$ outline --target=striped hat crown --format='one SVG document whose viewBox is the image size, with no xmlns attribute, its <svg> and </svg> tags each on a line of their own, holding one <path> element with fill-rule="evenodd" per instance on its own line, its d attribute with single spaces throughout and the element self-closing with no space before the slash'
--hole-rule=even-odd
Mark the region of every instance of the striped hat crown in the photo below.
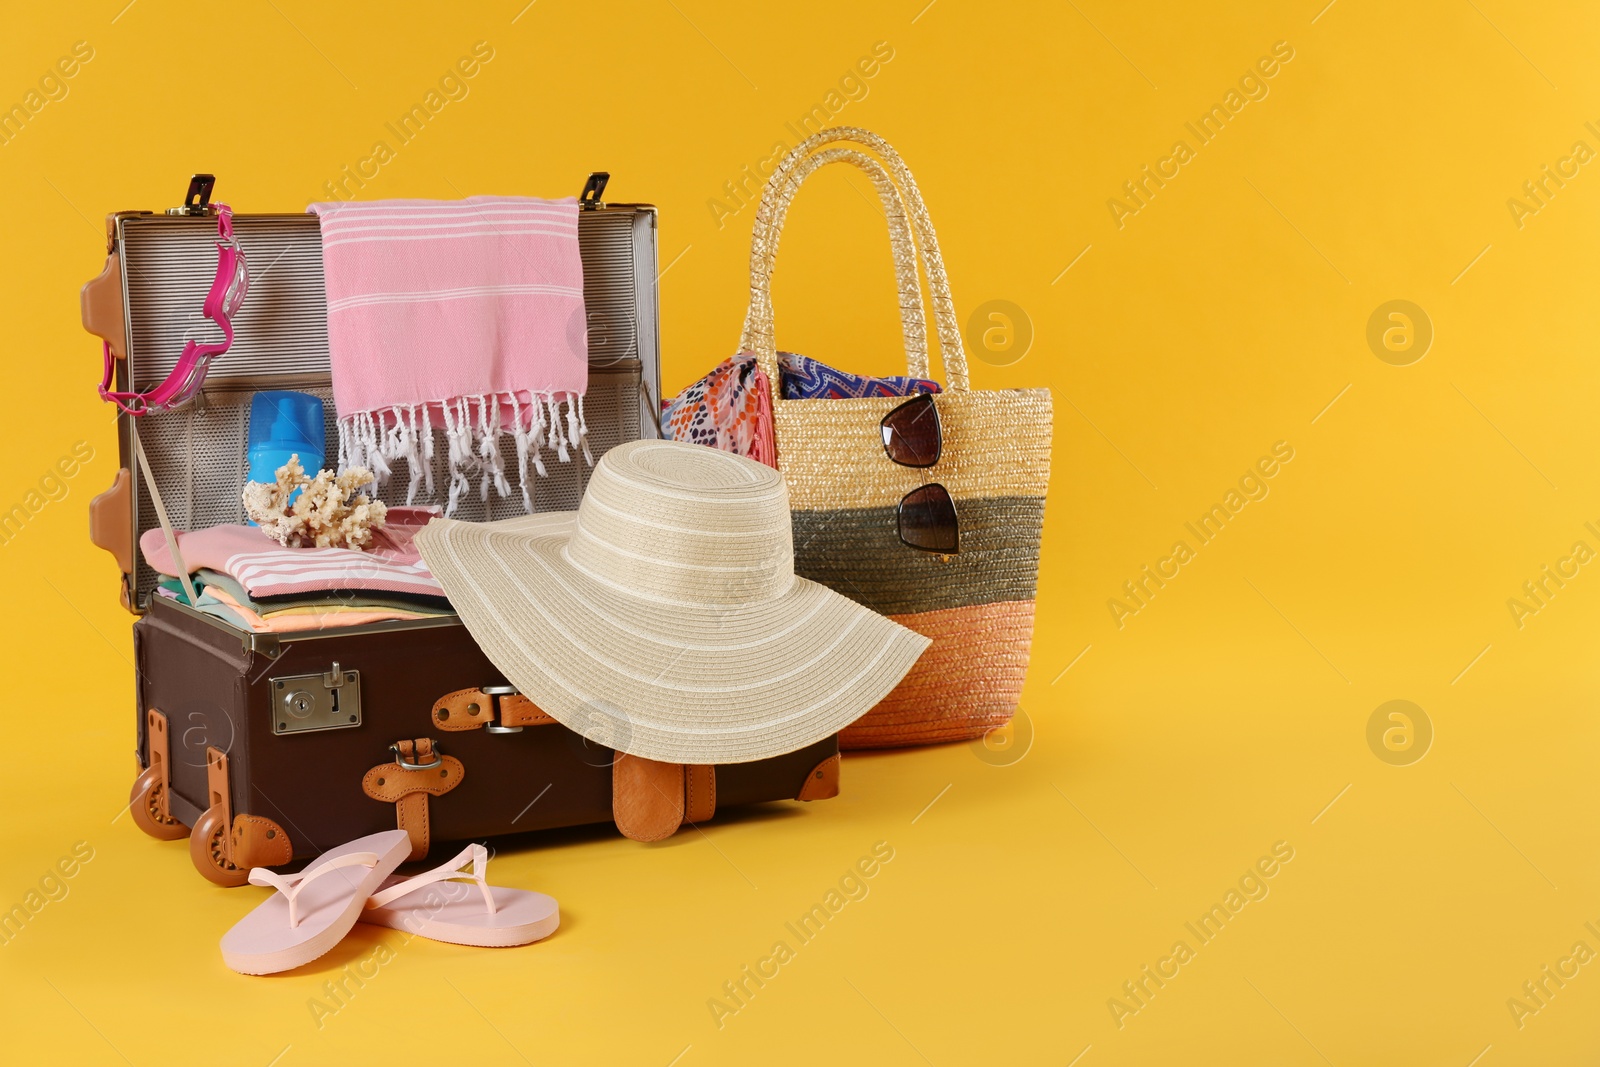
<svg viewBox="0 0 1600 1067">
<path fill-rule="evenodd" d="M 598 462 L 578 510 L 575 531 L 564 553 L 569 563 L 596 580 L 664 604 L 748 606 L 783 597 L 794 583 L 792 536 L 787 486 L 777 471 L 721 451 L 649 441 L 614 447 Z"/>
</svg>

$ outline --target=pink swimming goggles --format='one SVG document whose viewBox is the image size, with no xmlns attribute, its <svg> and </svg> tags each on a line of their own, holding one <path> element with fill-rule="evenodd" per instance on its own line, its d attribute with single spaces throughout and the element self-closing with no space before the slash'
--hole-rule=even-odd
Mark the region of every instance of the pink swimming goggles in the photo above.
<svg viewBox="0 0 1600 1067">
<path fill-rule="evenodd" d="M 109 342 L 104 345 L 104 369 L 99 391 L 101 397 L 112 402 L 124 413 L 135 416 L 164 411 L 183 404 L 199 393 L 212 360 L 228 351 L 234 339 L 232 320 L 248 293 L 249 279 L 245 254 L 234 239 L 231 207 L 219 203 L 212 205 L 218 224 L 218 260 L 216 274 L 203 305 L 203 316 L 219 326 L 224 337 L 218 342 L 188 340 L 173 369 L 159 385 L 142 392 L 114 391 L 115 363 Z"/>
</svg>

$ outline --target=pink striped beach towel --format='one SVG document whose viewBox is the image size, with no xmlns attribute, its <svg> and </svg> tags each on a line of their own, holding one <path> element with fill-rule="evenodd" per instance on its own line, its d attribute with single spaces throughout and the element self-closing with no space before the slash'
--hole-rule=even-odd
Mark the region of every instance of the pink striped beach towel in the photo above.
<svg viewBox="0 0 1600 1067">
<path fill-rule="evenodd" d="M 252 599 L 276 596 L 340 590 L 390 591 L 442 597 L 446 595 L 421 558 L 414 542 L 415 534 L 439 513 L 436 508 L 390 508 L 386 525 L 373 531 L 373 543 L 365 552 L 344 548 L 284 548 L 264 535 L 259 528 L 241 525 L 221 525 L 194 532 L 177 534 L 179 551 L 187 567 L 208 568 L 230 575 L 241 584 Z M 151 528 L 140 537 L 140 549 L 150 566 L 166 576 L 178 574 L 160 528 Z"/>
<path fill-rule="evenodd" d="M 566 463 L 577 449 L 590 461 L 581 401 L 587 384 L 586 326 L 576 200 L 475 196 L 460 201 L 400 200 L 311 204 L 321 223 L 333 390 L 339 428 L 340 468 L 367 467 L 383 482 L 401 459 L 409 465 L 408 503 L 415 501 L 421 486 L 432 501 L 433 426 L 443 427 L 448 442 L 450 479 L 446 514 L 453 512 L 475 473 L 485 500 L 491 484 L 502 497 L 512 492 L 502 471 L 501 436 L 514 437 L 521 496 L 529 512 L 528 466 L 543 476 L 546 448 Z"/>
</svg>

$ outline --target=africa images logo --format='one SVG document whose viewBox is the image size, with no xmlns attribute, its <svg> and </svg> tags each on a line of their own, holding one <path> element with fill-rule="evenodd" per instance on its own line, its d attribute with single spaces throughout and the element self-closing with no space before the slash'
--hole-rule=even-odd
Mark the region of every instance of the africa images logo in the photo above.
<svg viewBox="0 0 1600 1067">
<path fill-rule="evenodd" d="M 1270 455 L 1262 455 L 1237 481 L 1237 488 L 1230 487 L 1221 498 L 1195 520 L 1184 524 L 1184 528 L 1194 539 L 1194 546 L 1186 538 L 1175 541 L 1167 555 L 1150 564 L 1143 565 L 1139 574 L 1123 583 L 1123 597 L 1107 598 L 1107 607 L 1118 630 L 1125 628 L 1127 619 L 1140 613 L 1168 583 L 1179 575 L 1183 567 L 1197 557 L 1198 549 L 1212 543 L 1231 521 L 1235 520 L 1249 503 L 1266 499 L 1272 489 L 1269 483 L 1295 456 L 1295 450 L 1286 440 L 1273 444 Z"/>
<path fill-rule="evenodd" d="M 894 48 L 887 40 L 879 40 L 837 79 L 836 87 L 831 87 L 796 119 L 784 124 L 785 137 L 773 141 L 769 154 L 742 166 L 736 175 L 723 183 L 721 199 L 714 197 L 707 200 L 707 208 L 717 229 L 724 229 L 728 220 L 759 201 L 767 178 L 792 148 L 790 138 L 797 144 L 825 129 L 838 124 L 838 116 L 849 104 L 864 101 L 871 92 L 871 80 L 897 55 Z"/>
<path fill-rule="evenodd" d="M 1249 103 L 1265 100 L 1271 91 L 1269 83 L 1295 56 L 1295 51 L 1287 41 L 1280 40 L 1273 45 L 1270 54 L 1261 56 L 1238 80 L 1237 87 L 1230 87 L 1219 103 L 1215 103 L 1196 120 L 1184 122 L 1184 127 L 1195 143 L 1182 138 L 1175 141 L 1168 154 L 1142 167 L 1141 173 L 1123 184 L 1123 198 L 1112 197 L 1107 200 L 1107 207 L 1118 230 L 1125 228 L 1127 218 L 1139 214 L 1168 182 L 1177 178 L 1184 167 L 1198 157 L 1198 151 L 1216 139 L 1230 123 L 1236 120 Z"/>
<path fill-rule="evenodd" d="M 1121 995 L 1108 998 L 1107 1008 L 1119 1031 L 1125 1027 L 1127 1020 L 1148 1007 L 1158 992 L 1182 973 L 1182 968 L 1197 958 L 1199 949 L 1213 942 L 1251 903 L 1265 900 L 1271 891 L 1270 881 L 1295 858 L 1295 850 L 1289 842 L 1280 840 L 1273 843 L 1269 854 L 1262 855 L 1240 875 L 1236 883 L 1196 919 L 1183 924 L 1188 937 L 1175 940 L 1167 954 L 1142 967 L 1139 974 L 1123 983 Z"/>
</svg>

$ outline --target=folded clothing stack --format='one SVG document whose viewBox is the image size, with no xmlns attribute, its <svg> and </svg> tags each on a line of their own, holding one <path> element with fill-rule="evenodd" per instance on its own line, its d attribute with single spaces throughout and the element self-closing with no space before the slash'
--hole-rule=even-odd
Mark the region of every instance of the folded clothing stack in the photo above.
<svg viewBox="0 0 1600 1067">
<path fill-rule="evenodd" d="M 303 596 L 288 596 L 251 599 L 238 582 L 226 574 L 202 567 L 190 575 L 198 596 L 197 609 L 252 632 L 292 632 L 381 622 L 453 615 L 454 611 L 444 598 L 393 594 L 388 596 L 355 590 L 341 590 Z M 156 588 L 156 594 L 188 604 L 177 578 L 163 578 Z"/>
<path fill-rule="evenodd" d="M 373 532 L 373 545 L 365 551 L 342 548 L 284 548 L 252 526 L 226 525 L 175 535 L 184 566 L 191 569 L 197 593 L 197 608 L 249 631 L 291 632 L 453 614 L 442 588 L 428 570 L 414 544 L 415 534 L 440 512 L 436 508 L 400 507 L 389 509 L 387 525 Z M 179 570 L 159 529 L 152 529 L 141 538 L 141 551 L 151 567 L 171 580 L 158 586 L 157 594 L 187 602 L 176 581 Z"/>
</svg>

